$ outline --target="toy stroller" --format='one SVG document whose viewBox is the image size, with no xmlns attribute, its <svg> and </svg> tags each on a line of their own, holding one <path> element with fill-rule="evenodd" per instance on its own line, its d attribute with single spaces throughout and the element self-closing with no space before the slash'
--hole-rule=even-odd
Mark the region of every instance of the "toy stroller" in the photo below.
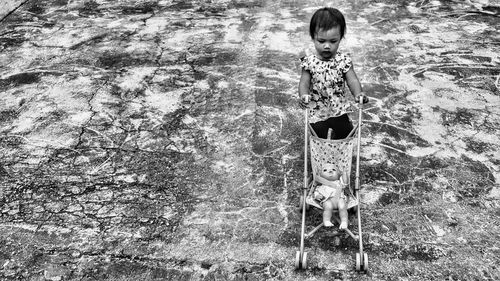
<svg viewBox="0 0 500 281">
<path fill-rule="evenodd" d="M 304 240 L 310 237 L 323 226 L 323 222 L 306 234 L 306 227 L 305 223 L 306 215 L 306 211 L 312 206 L 321 209 L 323 208 L 313 194 L 315 190 L 321 182 L 319 178 L 319 170 L 324 164 L 335 165 L 339 171 L 344 171 L 347 178 L 346 185 L 350 194 L 347 204 L 347 208 L 354 208 L 357 214 L 358 228 L 358 235 L 347 229 L 342 230 L 359 242 L 359 251 L 356 255 L 356 270 L 368 272 L 368 254 L 363 252 L 363 246 L 361 222 L 361 215 L 359 203 L 359 191 L 360 187 L 359 170 L 362 118 L 363 101 L 358 102 L 359 112 L 358 124 L 353 129 L 349 135 L 344 139 L 340 139 L 332 140 L 328 138 L 324 139 L 317 137 L 308 120 L 309 110 L 305 109 L 304 162 L 304 180 L 303 195 L 301 196 L 300 205 L 302 213 L 302 223 L 301 230 L 300 251 L 296 251 L 295 267 L 298 269 L 307 269 L 307 252 L 304 251 Z M 355 191 L 353 192 L 350 182 L 350 175 L 353 149 L 357 142 Z M 310 181 L 308 166 L 308 138 L 310 143 L 311 161 L 313 180 Z M 334 213 L 333 218 L 340 224 L 340 220 Z"/>
</svg>

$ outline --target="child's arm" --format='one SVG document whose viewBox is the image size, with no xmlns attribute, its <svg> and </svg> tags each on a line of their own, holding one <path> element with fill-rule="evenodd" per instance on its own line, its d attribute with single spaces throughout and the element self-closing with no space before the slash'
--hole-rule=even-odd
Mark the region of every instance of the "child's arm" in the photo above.
<svg viewBox="0 0 500 281">
<path fill-rule="evenodd" d="M 300 97 L 301 101 L 304 101 L 305 97 L 309 95 L 310 84 L 311 80 L 311 76 L 309 72 L 309 71 L 302 69 L 302 71 L 299 83 L 299 99 Z"/>
<path fill-rule="evenodd" d="M 356 101 L 358 101 L 360 97 L 363 97 L 363 103 L 364 103 L 368 102 L 366 97 L 362 91 L 361 83 L 360 83 L 358 78 L 353 68 L 353 66 L 351 66 L 349 70 L 346 72 L 345 76 L 347 84 Z"/>
</svg>

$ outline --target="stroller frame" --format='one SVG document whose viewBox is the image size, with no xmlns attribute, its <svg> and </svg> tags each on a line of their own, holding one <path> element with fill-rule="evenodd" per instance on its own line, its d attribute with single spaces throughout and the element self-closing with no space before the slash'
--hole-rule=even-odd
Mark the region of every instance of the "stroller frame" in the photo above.
<svg viewBox="0 0 500 281">
<path fill-rule="evenodd" d="M 306 202 L 308 197 L 314 191 L 315 179 L 315 171 L 313 166 L 313 180 L 310 181 L 308 166 L 308 151 L 310 138 L 309 135 L 309 129 L 314 135 L 314 130 L 311 128 L 308 120 L 309 116 L 309 109 L 305 108 L 304 144 L 304 176 L 303 193 L 300 198 L 300 206 L 302 213 L 302 221 L 301 230 L 300 249 L 296 252 L 295 269 L 307 269 L 307 253 L 304 249 L 304 243 L 305 239 L 309 238 L 316 232 L 323 227 L 323 223 L 313 228 L 310 232 L 306 233 L 306 212 L 310 204 Z M 343 230 L 355 240 L 359 241 L 359 251 L 356 255 L 356 271 L 368 272 L 368 255 L 363 250 L 363 245 L 361 219 L 361 215 L 359 195 L 360 185 L 360 158 L 361 136 L 363 105 L 362 98 L 358 104 L 358 123 L 346 139 L 353 139 L 353 134 L 357 133 L 355 186 L 354 197 L 358 204 L 354 207 L 357 215 L 358 235 L 347 229 Z M 350 156 L 349 163 L 347 166 L 350 174 L 352 156 L 352 146 L 349 146 L 348 156 Z M 332 217 L 340 224 L 340 220 L 337 215 Z M 349 179 L 348 183 L 349 189 L 352 194 L 351 182 Z M 312 205 L 321 209 L 321 206 L 313 204 Z M 314 167 L 314 162 L 311 163 Z"/>
</svg>

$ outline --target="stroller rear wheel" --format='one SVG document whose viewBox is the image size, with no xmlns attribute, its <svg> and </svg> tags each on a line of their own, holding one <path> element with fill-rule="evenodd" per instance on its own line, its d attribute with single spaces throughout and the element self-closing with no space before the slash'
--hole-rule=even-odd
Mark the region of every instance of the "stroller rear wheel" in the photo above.
<svg viewBox="0 0 500 281">
<path fill-rule="evenodd" d="M 368 257 L 367 253 L 364 253 L 362 257 L 360 253 L 356 253 L 356 271 L 360 272 L 358 271 L 368 272 Z"/>
<path fill-rule="evenodd" d="M 295 267 L 296 269 L 300 269 L 301 265 L 300 260 L 301 256 L 300 258 L 300 251 L 297 251 L 296 254 L 295 263 Z"/>
<path fill-rule="evenodd" d="M 368 257 L 367 253 L 364 253 L 363 264 L 363 270 L 366 272 L 368 272 Z"/>
<path fill-rule="evenodd" d="M 301 257 L 300 252 L 301 251 L 297 251 L 296 253 L 295 264 L 295 268 L 298 269 L 306 269 L 307 267 L 307 252 L 304 252 Z"/>
<path fill-rule="evenodd" d="M 304 252 L 303 254 L 301 263 L 302 269 L 306 269 L 307 267 L 307 252 Z"/>
</svg>

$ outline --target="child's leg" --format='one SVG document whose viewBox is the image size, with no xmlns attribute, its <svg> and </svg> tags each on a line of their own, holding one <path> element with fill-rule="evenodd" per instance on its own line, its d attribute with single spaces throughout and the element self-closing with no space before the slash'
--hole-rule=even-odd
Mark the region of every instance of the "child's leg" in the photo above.
<svg viewBox="0 0 500 281">
<path fill-rule="evenodd" d="M 332 215 L 334 209 L 334 205 L 332 201 L 331 203 L 331 200 L 328 200 L 323 203 L 323 224 L 325 227 L 329 227 L 333 226 L 333 225 L 331 221 Z"/>
<path fill-rule="evenodd" d="M 338 205 L 339 214 L 341 223 L 339 228 L 342 229 L 347 229 L 348 225 L 348 217 L 347 204 L 344 198 L 339 198 Z"/>
</svg>

